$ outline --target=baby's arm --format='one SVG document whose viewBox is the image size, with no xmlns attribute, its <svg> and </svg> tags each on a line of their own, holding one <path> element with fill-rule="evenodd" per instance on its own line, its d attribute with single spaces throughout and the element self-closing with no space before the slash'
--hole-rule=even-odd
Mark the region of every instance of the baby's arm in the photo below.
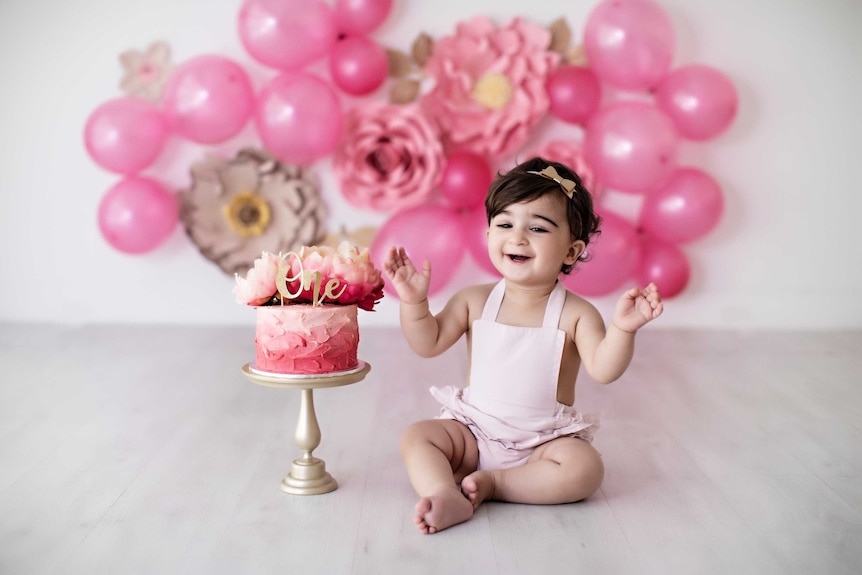
<svg viewBox="0 0 862 575">
<path fill-rule="evenodd" d="M 454 296 L 437 316 L 431 314 L 427 297 L 431 274 L 431 266 L 429 261 L 423 262 L 422 270 L 418 272 L 403 247 L 391 247 L 383 264 L 383 269 L 397 293 L 400 300 L 400 320 L 403 333 L 411 348 L 421 357 L 432 357 L 438 355 L 453 345 L 467 329 L 468 310 L 465 297 L 460 292 Z"/>
<path fill-rule="evenodd" d="M 652 283 L 644 289 L 633 288 L 624 293 L 617 303 L 611 324 L 606 331 L 601 317 L 592 305 L 581 317 L 576 328 L 575 342 L 586 370 L 592 378 L 601 383 L 609 383 L 619 378 L 627 368 L 633 355 L 635 332 L 648 322 L 660 316 L 663 310 L 663 305 L 657 287 Z"/>
</svg>

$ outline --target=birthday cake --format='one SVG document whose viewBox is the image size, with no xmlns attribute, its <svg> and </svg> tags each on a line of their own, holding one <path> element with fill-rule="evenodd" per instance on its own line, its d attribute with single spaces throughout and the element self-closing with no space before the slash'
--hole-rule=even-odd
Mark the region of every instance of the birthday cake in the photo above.
<svg viewBox="0 0 862 575">
<path fill-rule="evenodd" d="M 358 309 L 371 310 L 382 297 L 383 280 L 380 273 L 371 263 L 367 249 L 360 250 L 345 242 L 336 249 L 325 247 L 304 247 L 298 252 L 276 255 L 264 252 L 244 278 L 237 275 L 234 292 L 239 303 L 257 308 L 255 363 L 249 368 L 263 374 L 312 376 L 346 372 L 359 368 L 357 352 L 359 342 Z"/>
</svg>

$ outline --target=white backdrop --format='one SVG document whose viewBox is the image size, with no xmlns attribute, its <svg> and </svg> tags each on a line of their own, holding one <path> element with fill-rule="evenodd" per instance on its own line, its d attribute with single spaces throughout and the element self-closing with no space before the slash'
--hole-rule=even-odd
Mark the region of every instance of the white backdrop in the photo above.
<svg viewBox="0 0 862 575">
<path fill-rule="evenodd" d="M 862 179 L 856 157 L 862 132 L 862 3 L 857 0 L 661 0 L 677 31 L 676 64 L 704 63 L 724 71 L 734 82 L 740 95 L 740 112 L 732 128 L 713 142 L 682 144 L 682 163 L 705 169 L 718 180 L 726 195 L 726 217 L 710 236 L 684 247 L 692 262 L 693 277 L 685 293 L 669 301 L 659 327 L 774 329 L 862 328 L 862 200 Z M 101 196 L 119 178 L 96 167 L 84 150 L 82 134 L 86 117 L 101 102 L 120 95 L 118 54 L 127 49 L 143 49 L 157 39 L 171 44 L 174 63 L 205 53 L 223 54 L 257 70 L 256 82 L 272 73 L 255 64 L 242 48 L 234 27 L 241 0 L 75 0 L 59 1 L 1 0 L 0 5 L 0 295 L 0 322 L 80 323 L 254 323 L 252 311 L 233 303 L 232 280 L 200 255 L 180 227 L 162 248 L 142 256 L 127 256 L 113 250 L 102 239 L 96 227 L 96 210 Z M 405 49 L 422 30 L 437 38 L 452 32 L 457 22 L 477 14 L 491 15 L 500 25 L 517 15 L 543 26 L 564 15 L 580 41 L 585 20 L 597 0 L 544 0 L 530 3 L 513 0 L 397 0 L 388 22 L 372 36 L 387 46 Z M 188 183 L 187 168 L 203 151 L 193 145 L 174 141 L 150 171 L 175 189 Z M 385 216 L 347 207 L 328 176 L 329 162 L 321 161 L 314 168 L 322 174 L 333 227 L 381 224 Z M 475 270 L 467 258 L 450 288 L 431 300 L 436 310 L 459 285 L 493 279 Z M 397 301 L 388 297 L 374 314 L 363 314 L 362 325 L 397 325 Z M 220 148 L 228 153 L 253 136 L 248 131 Z M 616 297 L 594 299 L 603 314 L 609 312 Z"/>
</svg>

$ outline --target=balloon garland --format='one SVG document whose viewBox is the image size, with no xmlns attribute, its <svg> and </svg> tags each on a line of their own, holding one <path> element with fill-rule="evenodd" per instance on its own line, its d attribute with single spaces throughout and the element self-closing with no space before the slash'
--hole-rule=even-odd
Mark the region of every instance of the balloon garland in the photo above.
<svg viewBox="0 0 862 575">
<path fill-rule="evenodd" d="M 389 243 L 402 243 L 416 258 L 433 260 L 435 273 L 431 294 L 445 287 L 467 253 L 482 270 L 495 274 L 485 251 L 483 198 L 493 174 L 514 154 L 523 156 L 541 121 L 549 118 L 577 128 L 582 137 L 546 142 L 531 152 L 575 166 L 600 201 L 607 190 L 640 196 L 642 208 L 634 224 L 597 202 L 604 221 L 601 235 L 590 247 L 591 262 L 562 279 L 571 290 L 591 296 L 615 292 L 626 280 L 655 281 L 669 298 L 684 290 L 692 273 L 682 245 L 703 237 L 719 224 L 724 196 L 714 177 L 699 168 L 678 165 L 678 152 L 684 141 L 705 142 L 725 132 L 735 118 L 739 99 L 732 83 L 721 71 L 701 63 L 671 69 L 676 40 L 669 17 L 654 0 L 602 0 L 584 23 L 583 45 L 571 46 L 571 31 L 563 18 L 544 28 L 517 17 L 501 27 L 481 15 L 459 23 L 453 33 L 436 40 L 421 33 L 407 52 L 384 48 L 370 36 L 391 13 L 390 0 L 242 0 L 236 26 L 242 45 L 256 62 L 277 72 L 257 90 L 243 66 L 221 55 L 203 54 L 173 67 L 167 45 L 155 43 L 144 52 L 127 51 L 120 58 L 126 72 L 120 86 L 128 95 L 103 102 L 89 115 L 84 131 L 85 148 L 96 165 L 122 177 L 101 199 L 97 219 L 104 239 L 114 248 L 129 255 L 149 252 L 165 241 L 181 219 L 202 253 L 229 273 L 250 267 L 257 251 L 299 248 L 285 243 L 324 240 L 323 209 L 310 165 L 330 155 L 341 194 L 351 204 L 391 215 L 371 241 L 372 256 L 378 260 Z M 169 192 L 156 176 L 142 174 L 159 156 L 171 137 L 205 145 L 226 143 L 251 122 L 262 150 L 244 150 L 233 160 L 209 159 L 192 167 L 195 184 L 178 194 Z M 327 58 L 328 77 L 307 71 L 311 64 Z M 388 83 L 389 102 L 365 101 Z M 245 178 L 257 182 L 253 191 L 235 183 Z M 344 111 L 345 94 L 355 103 Z M 217 226 L 225 239 L 209 233 Z M 280 245 L 265 246 L 268 237 Z"/>
</svg>

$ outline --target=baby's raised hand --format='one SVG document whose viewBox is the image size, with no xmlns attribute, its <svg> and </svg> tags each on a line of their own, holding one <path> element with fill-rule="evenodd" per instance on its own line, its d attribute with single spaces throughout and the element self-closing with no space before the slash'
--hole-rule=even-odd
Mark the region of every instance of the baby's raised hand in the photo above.
<svg viewBox="0 0 862 575">
<path fill-rule="evenodd" d="M 634 332 L 650 321 L 660 316 L 663 310 L 663 306 L 658 288 L 654 283 L 650 283 L 645 289 L 633 288 L 625 292 L 617 302 L 612 323 L 622 330 L 630 332 Z"/>
<path fill-rule="evenodd" d="M 422 270 L 418 271 L 406 253 L 405 249 L 400 246 L 391 246 L 383 263 L 383 270 L 392 283 L 401 301 L 410 304 L 420 303 L 427 298 L 430 283 L 431 265 L 427 260 L 423 262 Z"/>
</svg>

